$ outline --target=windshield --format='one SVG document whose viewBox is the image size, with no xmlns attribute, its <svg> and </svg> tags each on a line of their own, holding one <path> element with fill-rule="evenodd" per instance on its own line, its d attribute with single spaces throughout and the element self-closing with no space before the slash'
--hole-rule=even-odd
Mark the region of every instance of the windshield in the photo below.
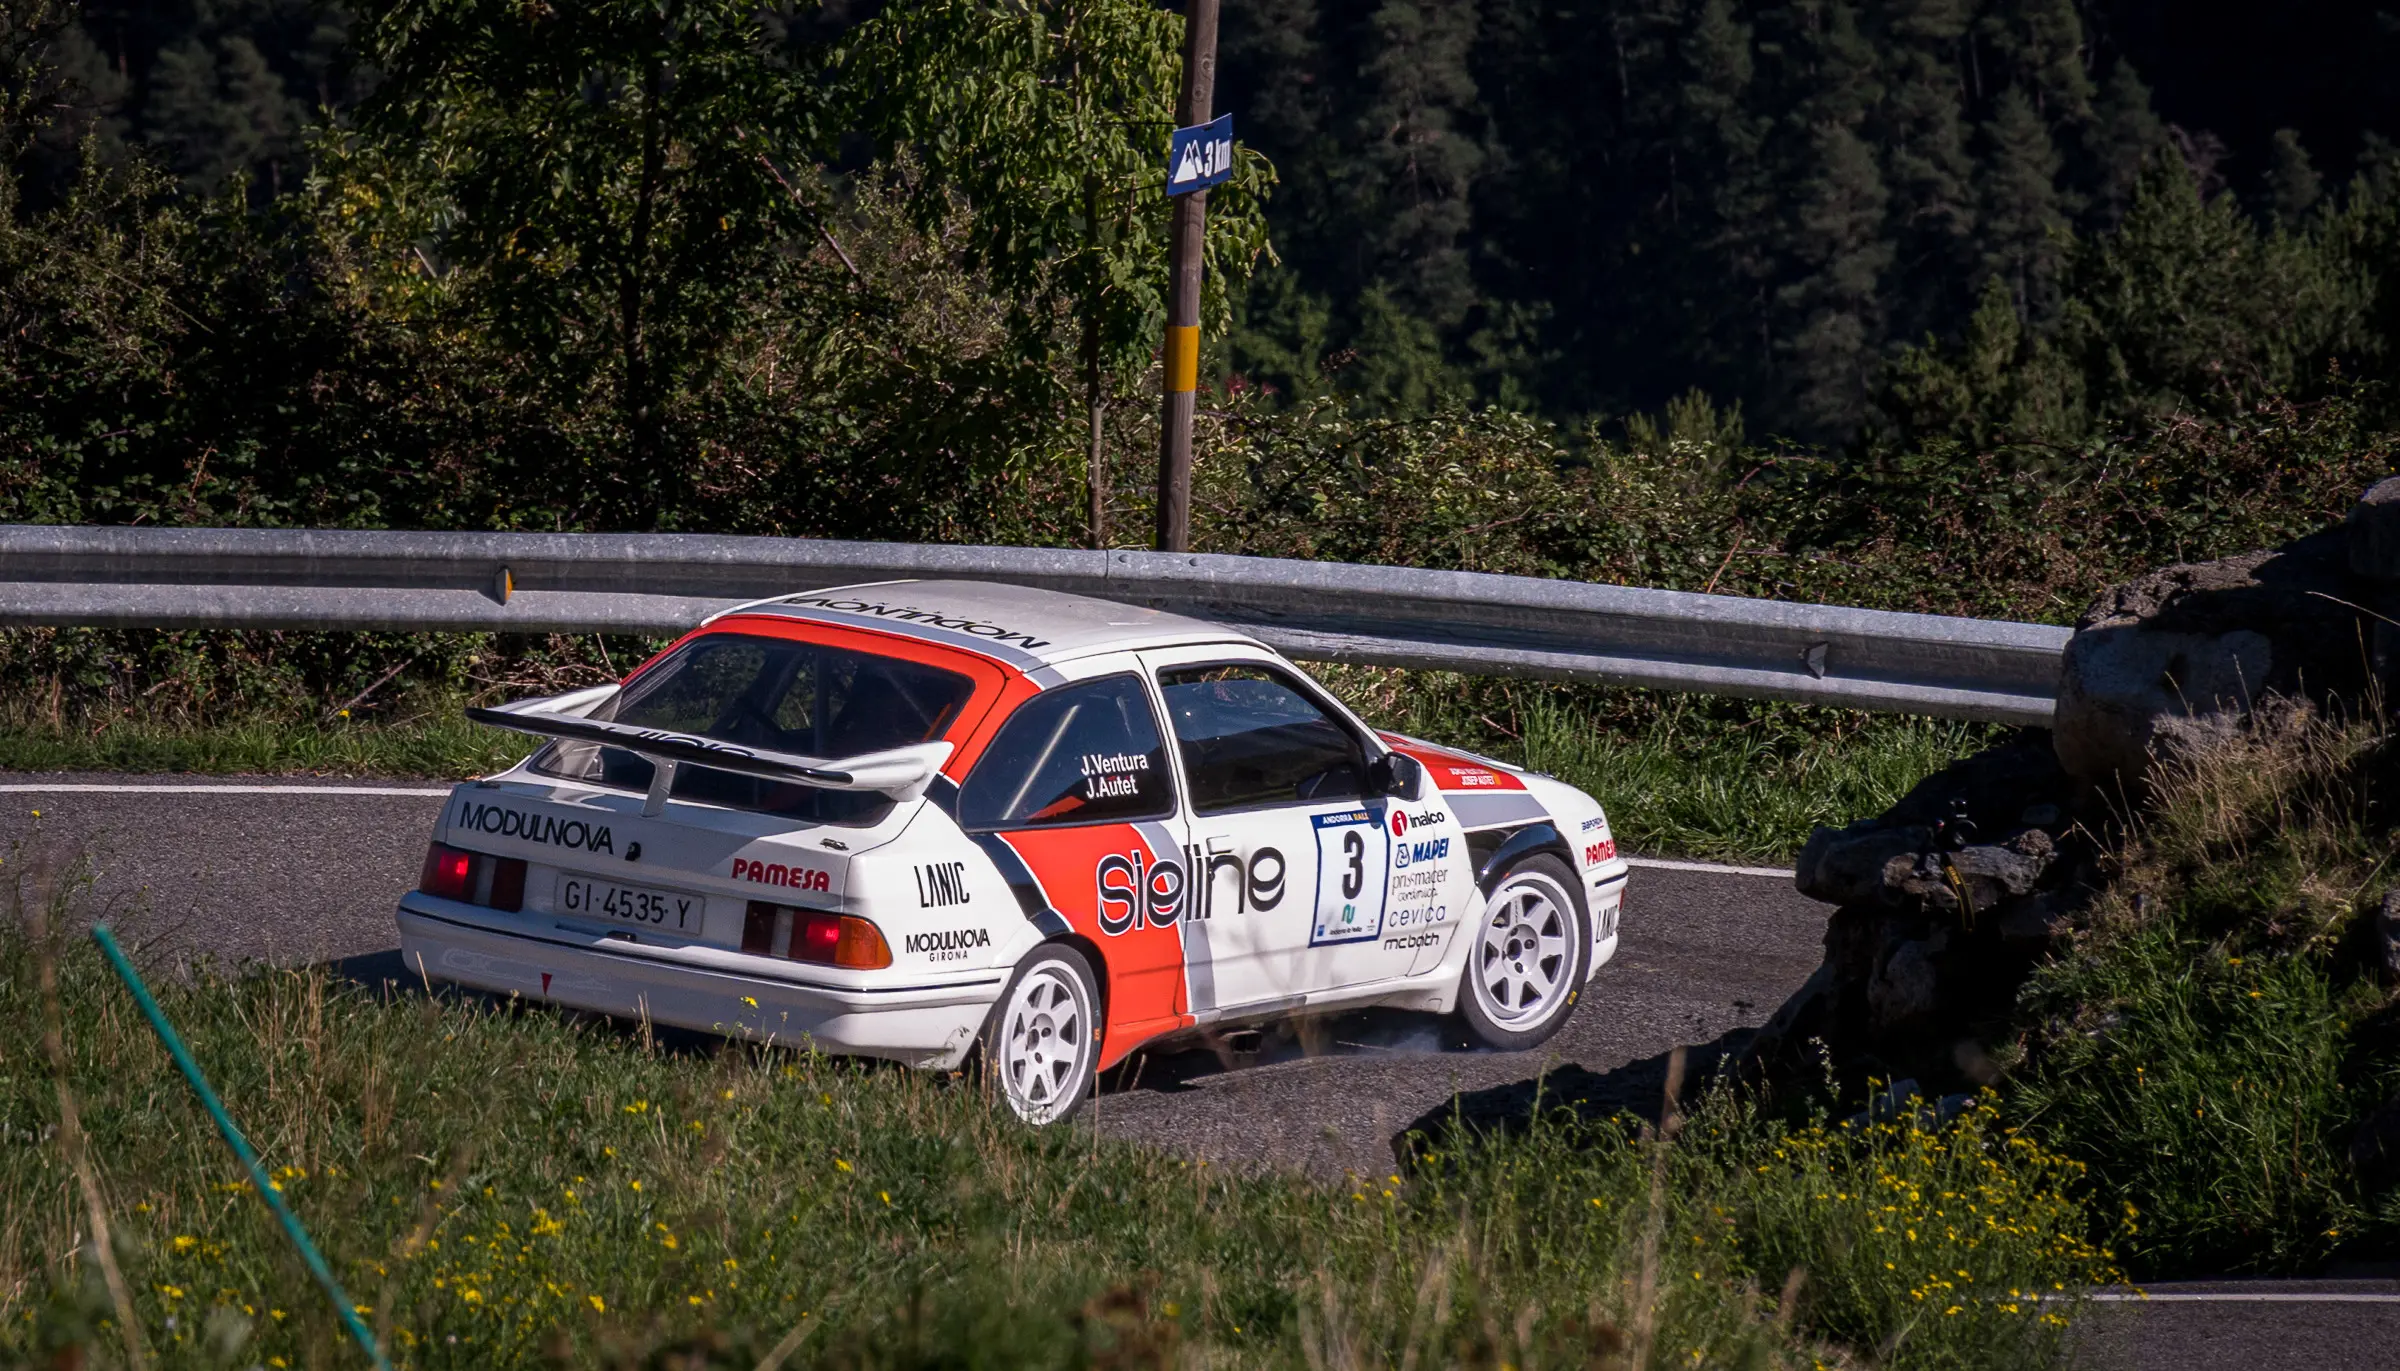
<svg viewBox="0 0 2400 1371">
<path fill-rule="evenodd" d="M 751 748 L 836 760 L 939 739 L 972 695 L 973 683 L 962 675 L 907 661 L 779 638 L 720 632 L 695 639 L 638 678 L 592 717 L 630 725 L 682 732 Z M 770 778 L 745 776 L 687 764 L 678 769 L 671 794 L 683 799 L 832 823 L 872 824 L 891 806 L 888 798 L 873 792 L 830 791 Z M 652 763 L 623 749 L 561 739 L 542 750 L 532 767 L 543 775 L 645 792 L 653 776 Z"/>
</svg>

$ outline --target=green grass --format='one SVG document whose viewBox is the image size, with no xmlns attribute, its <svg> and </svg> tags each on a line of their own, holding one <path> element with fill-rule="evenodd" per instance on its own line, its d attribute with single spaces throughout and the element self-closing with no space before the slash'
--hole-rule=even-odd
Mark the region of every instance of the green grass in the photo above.
<svg viewBox="0 0 2400 1371">
<path fill-rule="evenodd" d="M 1996 730 L 1960 722 L 1789 708 L 1735 724 L 1667 715 L 1622 731 L 1597 726 L 1569 706 L 1546 704 L 1527 711 L 1521 743 L 1503 757 L 1575 784 L 1601 801 L 1625 850 L 1736 861 L 1789 861 L 1817 824 L 1838 826 L 1880 813 L 1925 776 L 1988 745 Z"/>
<path fill-rule="evenodd" d="M 1382 726 L 1472 749 L 1561 778 L 1601 800 L 1621 847 L 1628 851 L 1742 862 L 1789 861 L 1817 824 L 1840 825 L 1881 812 L 1922 778 L 1989 745 L 2004 732 L 1994 726 L 1787 704 L 1471 678 L 1441 673 L 1401 673 L 1337 667 L 1322 674 L 1354 707 Z"/>
<path fill-rule="evenodd" d="M 1787 861 L 1816 824 L 1839 824 L 1879 812 L 1922 777 L 1988 744 L 1998 731 L 1987 726 L 1805 707 L 1473 680 L 1452 675 L 1331 668 L 1319 674 L 1372 720 L 1428 739 L 1470 748 L 1558 776 L 1602 800 L 1620 843 L 1629 851 L 1732 861 Z M 398 722 L 374 723 L 238 715 L 213 721 L 126 718 L 95 726 L 54 727 L 33 713 L 0 714 L 0 770 L 242 773 L 457 778 L 503 770 L 530 750 L 522 737 L 464 722 L 459 700 L 414 700 Z"/>
<path fill-rule="evenodd" d="M 98 727 L 53 728 L 37 720 L 0 718 L 0 771 L 108 771 L 132 773 L 289 774 L 458 779 L 505 769 L 531 752 L 532 742 L 525 736 L 466 722 L 455 703 L 446 702 L 399 723 L 349 723 L 253 716 L 203 723 L 158 719 L 123 719 Z"/>
<path fill-rule="evenodd" d="M 775 1050 L 655 1048 L 638 1032 L 468 1000 L 370 992 L 303 968 L 161 984 L 161 999 L 398 1362 L 409 1367 L 564 1365 L 748 1367 L 792 1330 L 809 1330 L 788 1365 L 829 1367 L 1772 1366 L 2017 1367 L 2049 1358 L 2070 1303 L 2027 1300 L 2112 1274 L 2087 1246 L 2075 1170 L 1979 1110 L 1946 1127 L 1777 1125 L 1713 1093 L 1671 1142 L 1613 1123 L 1546 1122 L 1492 1139 L 1445 1136 L 1418 1167 L 1327 1186 L 1285 1176 L 1242 1176 L 1070 1127 L 1031 1131 L 1004 1115 L 976 1083 Z M 81 940 L 59 951 L 64 1058 L 145 1344 L 163 1367 L 354 1365 L 338 1327 L 128 1000 Z M 48 940 L 0 928 L 0 1362 L 47 1360 L 69 1342 L 114 1365 L 119 1343 L 65 1148 L 56 1078 L 38 1037 L 37 956 Z M 31 887 L 17 883 L 58 925 L 75 919 L 71 886 Z"/>
<path fill-rule="evenodd" d="M 2381 972 L 2374 917 L 2400 866 L 2400 837 L 2391 830 L 2393 743 L 2376 725 L 2269 719 L 2170 765 L 2113 860 L 2118 873 L 2072 953 L 2040 967 L 2022 999 L 2021 1027 L 2034 1049 L 2015 1092 L 2049 1137 L 2088 1162 L 2136 1224 L 2124 1243 L 2129 1263 L 2148 1275 L 2317 1269 L 2334 1259 L 2389 1260 L 2400 1247 L 2400 1189 L 2356 1175 L 2347 1152 L 2361 1122 L 2400 1091 L 2400 1000 Z"/>
</svg>

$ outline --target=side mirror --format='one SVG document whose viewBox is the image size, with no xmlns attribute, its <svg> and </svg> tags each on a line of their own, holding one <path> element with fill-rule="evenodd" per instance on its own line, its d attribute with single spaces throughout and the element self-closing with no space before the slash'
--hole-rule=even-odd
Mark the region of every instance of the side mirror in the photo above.
<svg viewBox="0 0 2400 1371">
<path fill-rule="evenodd" d="M 1369 763 L 1366 777 L 1370 794 L 1414 800 L 1420 797 L 1424 775 L 1423 767 L 1412 758 L 1396 752 L 1385 752 Z"/>
</svg>

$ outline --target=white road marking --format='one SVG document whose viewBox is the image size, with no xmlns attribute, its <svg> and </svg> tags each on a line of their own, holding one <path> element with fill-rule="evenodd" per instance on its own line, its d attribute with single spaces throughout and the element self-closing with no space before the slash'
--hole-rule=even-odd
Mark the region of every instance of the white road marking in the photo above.
<svg viewBox="0 0 2400 1371">
<path fill-rule="evenodd" d="M 111 793 L 222 794 L 272 793 L 319 795 L 439 797 L 450 794 L 447 788 L 438 789 L 383 786 L 338 786 L 282 784 L 202 784 L 0 783 L 0 793 Z M 1662 859 L 1626 858 L 1628 867 L 1790 880 L 1795 874 L 1792 869 L 1756 867 Z"/>
<path fill-rule="evenodd" d="M 1739 866 L 1663 859 L 1648 859 L 1627 857 L 1625 862 L 1631 867 L 1726 875 L 1787 879 L 1793 878 L 1796 873 L 1791 869 Z"/>
<path fill-rule="evenodd" d="M 91 783 L 37 784 L 0 784 L 0 793 L 29 793 L 33 794 L 80 793 L 239 794 L 262 793 L 325 795 L 443 797 L 451 793 L 448 788 L 437 789 L 382 786 L 283 785 L 267 784 L 95 784 Z"/>
<path fill-rule="evenodd" d="M 2245 1303 L 2323 1303 L 2400 1304 L 2400 1293 L 2299 1292 L 2118 1292 L 2089 1292 L 2081 1298 L 2094 1302 L 2118 1303 L 2207 1302 Z"/>
</svg>

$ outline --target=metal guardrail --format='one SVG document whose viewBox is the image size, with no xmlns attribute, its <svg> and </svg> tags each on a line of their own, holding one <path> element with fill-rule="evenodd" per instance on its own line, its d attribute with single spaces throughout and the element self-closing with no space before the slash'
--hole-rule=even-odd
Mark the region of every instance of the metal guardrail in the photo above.
<svg viewBox="0 0 2400 1371">
<path fill-rule="evenodd" d="M 463 533 L 0 526 L 0 625 L 675 634 L 728 603 L 830 586 L 918 577 L 1000 580 L 1153 607 L 1234 625 L 1299 658 L 1501 675 L 1561 678 L 2023 724 L 2049 723 L 2066 628 L 1497 575 L 1219 555 L 928 545 L 702 535 Z"/>
</svg>

